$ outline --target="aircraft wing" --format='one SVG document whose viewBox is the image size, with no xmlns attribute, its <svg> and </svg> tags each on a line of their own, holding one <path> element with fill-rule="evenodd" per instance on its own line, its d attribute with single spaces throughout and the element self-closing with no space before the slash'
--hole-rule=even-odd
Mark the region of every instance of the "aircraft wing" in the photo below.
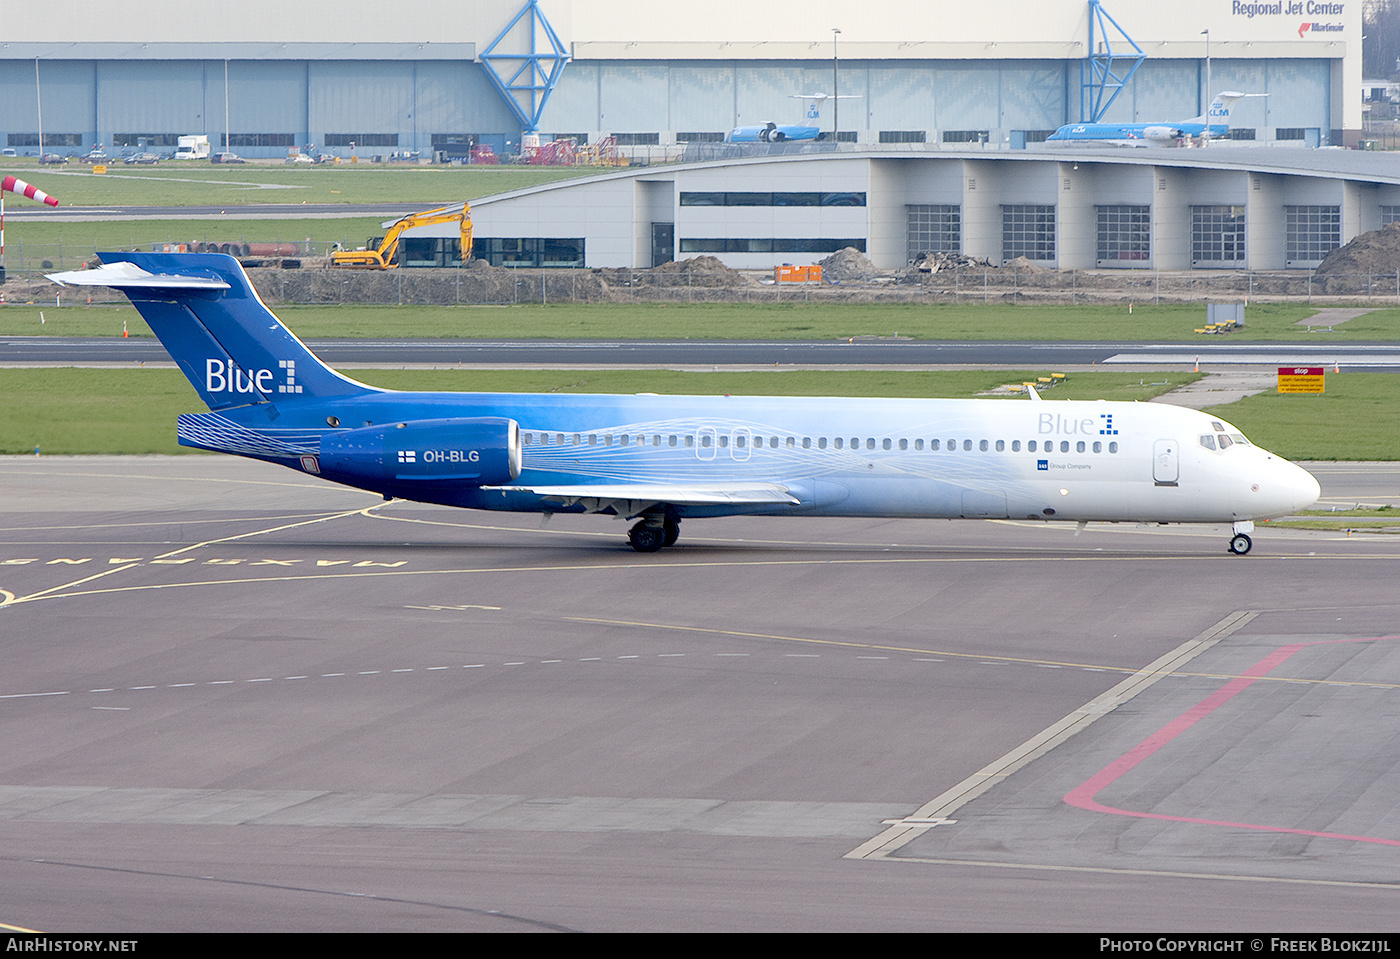
<svg viewBox="0 0 1400 959">
<path fill-rule="evenodd" d="M 542 486 L 513 485 L 494 487 L 503 491 L 531 493 L 549 500 L 558 500 L 565 506 L 582 505 L 590 512 L 596 512 L 611 506 L 624 515 L 635 515 L 655 504 L 689 505 L 779 504 L 798 505 L 802 502 L 784 486 L 764 483 L 704 483 L 700 484 L 585 484 Z"/>
</svg>

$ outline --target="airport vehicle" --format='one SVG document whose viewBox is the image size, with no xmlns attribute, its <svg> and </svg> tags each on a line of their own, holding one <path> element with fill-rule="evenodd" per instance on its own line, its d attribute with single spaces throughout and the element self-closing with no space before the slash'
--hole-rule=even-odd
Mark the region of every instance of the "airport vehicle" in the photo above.
<svg viewBox="0 0 1400 959">
<path fill-rule="evenodd" d="M 464 263 L 471 259 L 473 235 L 469 203 L 463 203 L 462 209 L 449 212 L 450 208 L 441 207 L 406 216 L 395 223 L 384 236 L 369 238 L 366 248 L 352 251 L 336 251 L 332 253 L 331 266 L 340 268 L 363 269 L 390 269 L 399 266 L 398 252 L 403 233 L 414 227 L 455 222 L 460 224 L 460 256 Z"/>
<path fill-rule="evenodd" d="M 236 154 L 227 152 L 213 154 L 210 158 L 211 163 L 218 164 L 242 164 L 246 162 L 242 157 Z"/>
<path fill-rule="evenodd" d="M 208 159 L 210 155 L 210 147 L 208 135 L 185 135 L 178 137 L 176 151 L 173 158 L 183 160 L 199 160 Z"/>
<path fill-rule="evenodd" d="M 1187 120 L 1144 123 L 1080 123 L 1063 125 L 1045 140 L 1050 145 L 1061 145 L 1082 142 L 1089 142 L 1140 147 L 1173 145 L 1187 138 L 1198 137 L 1206 139 L 1228 136 L 1233 105 L 1240 99 L 1267 95 L 1235 92 L 1221 92 L 1211 102 L 1207 114 Z"/>
<path fill-rule="evenodd" d="M 1232 425 L 1202 412 L 1162 405 L 1114 402 L 395 392 L 356 382 L 324 365 L 261 302 L 237 260 L 222 254 L 101 253 L 102 267 L 49 275 L 63 285 L 116 287 L 126 293 L 210 409 L 177 418 L 181 445 L 251 457 L 393 498 L 488 510 L 610 514 L 637 521 L 628 534 L 631 547 L 649 553 L 675 543 L 681 519 L 741 514 L 1016 519 L 1074 522 L 1231 523 L 1230 551 L 1247 554 L 1254 520 L 1290 514 L 1316 501 L 1320 486 L 1305 470 L 1250 444 Z"/>
</svg>

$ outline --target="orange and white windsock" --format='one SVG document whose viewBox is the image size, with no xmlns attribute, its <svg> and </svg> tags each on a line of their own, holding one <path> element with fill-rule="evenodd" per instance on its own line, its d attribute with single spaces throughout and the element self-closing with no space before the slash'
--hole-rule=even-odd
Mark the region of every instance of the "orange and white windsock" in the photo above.
<svg viewBox="0 0 1400 959">
<path fill-rule="evenodd" d="M 48 205 L 57 207 L 59 203 L 56 199 L 24 181 L 12 176 L 5 176 L 0 182 L 0 192 L 6 191 L 22 195 L 28 198 L 42 202 Z"/>
</svg>

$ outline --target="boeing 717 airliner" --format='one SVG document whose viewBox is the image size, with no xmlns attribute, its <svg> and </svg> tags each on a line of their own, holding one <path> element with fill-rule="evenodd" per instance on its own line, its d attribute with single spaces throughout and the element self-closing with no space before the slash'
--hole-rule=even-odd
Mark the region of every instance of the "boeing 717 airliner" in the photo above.
<svg viewBox="0 0 1400 959">
<path fill-rule="evenodd" d="M 126 293 L 210 409 L 177 418 L 180 444 L 255 458 L 393 498 L 487 510 L 600 513 L 635 519 L 628 541 L 640 553 L 673 545 L 682 519 L 733 515 L 843 516 L 1232 524 L 1231 552 L 1247 554 L 1254 520 L 1290 514 L 1315 502 L 1321 491 L 1310 473 L 1248 442 L 1238 429 L 1215 416 L 1171 406 L 1115 402 L 396 392 L 359 383 L 327 367 L 263 305 L 237 260 L 220 254 L 103 253 L 100 268 L 50 275 L 59 284 L 112 286 Z"/>
</svg>

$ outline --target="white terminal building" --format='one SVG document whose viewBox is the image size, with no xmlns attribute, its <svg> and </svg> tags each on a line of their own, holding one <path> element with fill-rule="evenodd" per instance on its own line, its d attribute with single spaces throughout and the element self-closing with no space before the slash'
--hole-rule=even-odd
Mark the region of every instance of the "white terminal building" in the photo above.
<svg viewBox="0 0 1400 959">
<path fill-rule="evenodd" d="M 307 147 L 368 161 L 400 152 L 463 159 L 474 146 L 514 155 L 525 136 L 595 144 L 608 135 L 641 160 L 684 155 L 690 162 L 628 170 L 474 202 L 478 254 L 503 265 L 642 266 L 704 252 L 741 268 L 815 262 L 842 246 L 856 246 L 882 266 L 898 266 L 917 253 L 950 250 L 1001 260 L 1022 256 L 1056 267 L 1306 268 L 1358 233 L 1400 218 L 1400 177 L 1385 156 L 1318 147 L 1355 146 L 1362 128 L 1361 2 L 1198 0 L 1153 5 L 1134 0 L 1003 0 L 994 4 L 869 0 L 865 3 L 712 0 L 700 6 L 657 0 L 423 0 L 390 6 L 365 0 L 313 5 L 253 0 L 213 8 L 177 0 L 50 0 L 39 16 L 9 19 L 0 46 L 0 143 L 23 153 L 44 152 L 169 150 L 180 135 L 207 134 L 214 149 L 267 158 Z M 1044 139 L 1060 125 L 1093 118 L 1106 122 L 1171 122 L 1204 114 L 1214 92 L 1266 94 L 1237 102 L 1228 142 L 1197 150 L 1048 147 Z M 763 146 L 763 157 L 723 142 L 729 129 L 768 122 L 819 126 L 823 142 Z M 443 262 L 453 238 L 416 237 L 418 262 Z M 820 105 L 799 95 L 841 94 Z"/>
</svg>

